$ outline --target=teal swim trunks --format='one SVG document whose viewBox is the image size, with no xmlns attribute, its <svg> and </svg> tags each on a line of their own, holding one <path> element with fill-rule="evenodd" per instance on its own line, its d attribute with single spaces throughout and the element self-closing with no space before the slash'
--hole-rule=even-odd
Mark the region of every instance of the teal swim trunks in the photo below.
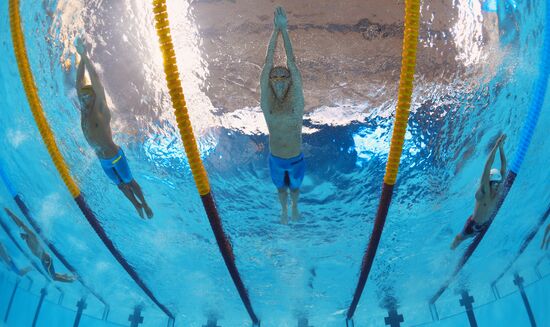
<svg viewBox="0 0 550 327">
<path fill-rule="evenodd" d="M 119 151 L 113 158 L 107 159 L 99 159 L 102 167 L 105 173 L 117 186 L 123 183 L 128 183 L 132 181 L 133 177 L 123 150 L 119 146 Z"/>
<path fill-rule="evenodd" d="M 269 160 L 269 164 L 272 180 L 276 187 L 279 189 L 286 187 L 290 188 L 292 190 L 296 190 L 300 188 L 304 178 L 306 167 L 303 153 L 298 155 L 298 156 L 286 159 L 275 156 L 270 153 Z"/>
</svg>

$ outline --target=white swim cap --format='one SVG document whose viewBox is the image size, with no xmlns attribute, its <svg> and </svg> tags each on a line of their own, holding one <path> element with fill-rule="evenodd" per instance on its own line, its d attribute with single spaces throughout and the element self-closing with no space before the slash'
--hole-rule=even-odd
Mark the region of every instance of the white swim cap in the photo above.
<svg viewBox="0 0 550 327">
<path fill-rule="evenodd" d="M 493 168 L 490 172 L 490 181 L 493 182 L 500 182 L 502 181 L 502 177 L 499 169 Z"/>
</svg>

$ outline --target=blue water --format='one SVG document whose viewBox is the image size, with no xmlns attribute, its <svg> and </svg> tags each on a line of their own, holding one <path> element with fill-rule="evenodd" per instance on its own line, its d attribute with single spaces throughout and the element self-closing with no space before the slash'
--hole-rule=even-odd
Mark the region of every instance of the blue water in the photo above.
<svg viewBox="0 0 550 327">
<path fill-rule="evenodd" d="M 344 317 L 356 284 L 362 255 L 369 238 L 381 188 L 393 120 L 394 94 L 385 93 L 386 104 L 361 119 L 336 126 L 306 117 L 305 126 L 316 131 L 304 134 L 304 152 L 309 165 L 301 196 L 302 221 L 286 226 L 278 224 L 278 201 L 267 168 L 267 135 L 218 124 L 212 120 L 194 121 L 203 157 L 226 232 L 232 241 L 238 267 L 262 326 L 296 326 L 299 317 L 307 317 L 311 326 L 345 326 Z M 114 56 L 129 45 L 115 43 L 107 47 L 107 57 L 145 74 L 143 85 L 122 85 L 106 82 L 107 91 L 117 103 L 113 112 L 115 141 L 124 148 L 133 171 L 156 215 L 152 221 L 141 221 L 116 188 L 107 180 L 80 130 L 80 119 L 72 83 L 75 77 L 61 68 L 63 32 L 54 10 L 61 2 L 45 1 L 39 6 L 33 1 L 22 1 L 21 10 L 30 61 L 47 118 L 70 170 L 111 239 L 163 304 L 176 314 L 176 326 L 202 326 L 210 315 L 217 317 L 219 326 L 245 326 L 251 324 L 223 263 L 189 171 L 170 106 L 164 98 L 158 60 L 140 65 L 141 56 L 123 64 Z M 433 323 L 427 301 L 451 273 L 468 241 L 453 253 L 448 246 L 472 210 L 481 168 L 496 136 L 503 131 L 509 136 L 504 147 L 511 161 L 529 105 L 540 58 L 545 0 L 530 0 L 507 5 L 506 13 L 501 11 L 499 65 L 492 75 L 457 74 L 458 81 L 415 96 L 396 188 L 378 253 L 355 317 L 356 326 L 384 326 L 387 297 L 394 297 L 407 326 Z M 129 325 L 128 318 L 137 304 L 143 307 L 144 326 L 166 326 L 167 318 L 128 277 L 90 228 L 57 174 L 36 128 L 20 81 L 11 42 L 6 1 L 0 2 L 0 149 L 0 162 L 47 236 L 78 270 L 82 279 L 110 303 L 109 319 L 102 323 L 103 305 L 90 295 L 82 326 Z M 521 299 L 512 281 L 512 271 L 518 271 L 525 279 L 527 290 L 539 326 L 548 326 L 549 284 L 550 263 L 544 258 L 536 271 L 534 266 L 545 254 L 540 248 L 541 232 L 497 286 L 503 298 L 496 300 L 489 285 L 507 264 L 550 203 L 549 137 L 550 111 L 546 100 L 531 146 L 511 192 L 476 253 L 436 304 L 440 320 L 435 326 L 466 326 L 467 320 L 455 290 L 466 287 L 474 298 L 479 325 L 520 326 L 529 325 Z M 43 326 L 67 326 L 73 323 L 76 302 L 88 292 L 80 284 L 58 285 L 65 294 L 59 305 L 59 292 L 34 271 L 21 284 L 6 326 L 30 326 L 42 287 L 49 291 L 37 325 Z M 4 313 L 16 278 L 4 266 L 0 266 L 0 313 Z M 130 88 L 157 88 L 142 99 L 149 111 L 124 106 Z M 156 52 L 154 35 L 149 44 L 139 37 L 150 36 L 150 26 L 130 36 L 145 57 Z M 142 4 L 144 14 L 135 10 L 116 23 L 135 27 L 151 18 L 151 9 Z M 29 263 L 3 233 L 0 239 L 20 267 Z M 0 187 L 0 203 L 21 216 L 6 187 Z M 87 33 L 97 33 L 107 45 L 115 36 L 95 28 Z M 61 263 L 55 260 L 56 269 L 65 272 Z M 420 75 L 418 88 L 427 88 Z M 17 237 L 16 226 L 9 224 Z M 76 34 L 78 26 L 68 30 Z M 53 18 L 44 13 L 53 11 Z"/>
</svg>

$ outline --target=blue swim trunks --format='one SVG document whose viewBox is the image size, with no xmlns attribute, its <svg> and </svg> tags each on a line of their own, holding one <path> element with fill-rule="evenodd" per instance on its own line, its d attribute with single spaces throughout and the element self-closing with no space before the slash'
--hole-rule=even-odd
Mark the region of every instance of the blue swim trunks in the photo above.
<svg viewBox="0 0 550 327">
<path fill-rule="evenodd" d="M 461 232 L 462 236 L 466 238 L 469 237 L 476 235 L 480 233 L 489 226 L 489 222 L 486 222 L 482 224 L 479 224 L 473 220 L 472 216 L 470 216 L 467 220 L 463 229 Z"/>
<path fill-rule="evenodd" d="M 274 156 L 275 155 L 270 154 L 269 159 L 269 164 L 272 181 L 278 189 L 288 187 L 292 190 L 296 190 L 299 189 L 304 178 L 306 167 L 303 152 L 301 154 L 295 157 L 286 159 Z"/>
<path fill-rule="evenodd" d="M 122 149 L 119 146 L 119 151 L 113 158 L 107 159 L 99 159 L 102 167 L 107 176 L 117 185 L 123 182 L 128 183 L 132 181 L 133 177 L 131 172 L 125 155 Z"/>
</svg>

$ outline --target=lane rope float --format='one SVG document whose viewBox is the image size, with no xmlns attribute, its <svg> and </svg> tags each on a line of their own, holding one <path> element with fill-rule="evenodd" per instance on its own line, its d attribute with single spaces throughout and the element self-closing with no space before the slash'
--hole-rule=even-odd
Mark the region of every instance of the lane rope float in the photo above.
<svg viewBox="0 0 550 327">
<path fill-rule="evenodd" d="M 10 26 L 13 45 L 20 76 L 33 117 L 40 133 L 42 139 L 54 164 L 64 183 L 87 220 L 104 244 L 119 263 L 136 283 L 161 310 L 172 320 L 174 320 L 174 316 L 167 307 L 160 303 L 135 270 L 127 261 L 109 238 L 98 219 L 88 205 L 71 175 L 64 159 L 60 152 L 51 129 L 45 116 L 36 85 L 30 66 L 28 58 L 19 10 L 19 0 L 9 0 L 9 10 Z"/>
<path fill-rule="evenodd" d="M 177 65 L 175 52 L 170 31 L 170 24 L 165 0 L 153 0 L 153 9 L 156 29 L 163 58 L 163 63 L 166 80 L 179 131 L 197 189 L 223 259 L 243 303 L 254 325 L 259 326 L 260 322 L 254 311 L 248 294 L 236 265 L 231 243 L 224 230 L 211 190 L 207 174 L 201 159 L 197 144 L 191 124 Z"/>
<path fill-rule="evenodd" d="M 352 320 L 369 275 L 381 237 L 391 201 L 393 193 L 393 188 L 396 182 L 404 141 L 409 116 L 413 87 L 418 39 L 420 14 L 420 4 L 419 0 L 405 0 L 405 7 L 404 32 L 403 42 L 401 70 L 395 121 L 391 141 L 382 191 L 372 233 L 366 250 L 363 257 L 359 279 L 353 297 L 352 301 L 346 314 L 347 322 Z"/>
</svg>

